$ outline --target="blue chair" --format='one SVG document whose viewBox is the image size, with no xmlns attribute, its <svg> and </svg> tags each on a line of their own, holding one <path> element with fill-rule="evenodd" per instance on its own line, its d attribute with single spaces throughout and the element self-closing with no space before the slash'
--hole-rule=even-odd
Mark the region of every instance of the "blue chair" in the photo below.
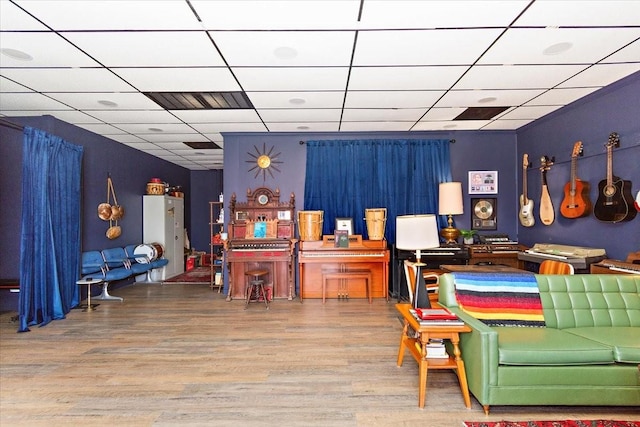
<svg viewBox="0 0 640 427">
<path fill-rule="evenodd" d="M 123 301 L 123 298 L 109 295 L 108 290 L 108 286 L 110 282 L 124 279 L 131 276 L 131 270 L 124 267 L 114 268 L 108 268 L 100 251 L 87 251 L 82 253 L 82 262 L 81 271 L 84 279 L 90 278 L 100 279 L 104 281 L 101 295 L 92 298 L 102 300 L 116 300 Z"/>
<path fill-rule="evenodd" d="M 121 247 L 114 248 L 101 250 L 104 261 L 109 269 L 123 267 L 131 270 L 131 275 L 137 276 L 146 273 L 152 269 L 151 264 L 143 264 L 136 262 L 129 257 L 125 249 Z"/>
<path fill-rule="evenodd" d="M 147 283 L 159 283 L 156 281 L 152 280 L 151 274 L 152 270 L 166 266 L 168 264 L 169 260 L 162 258 L 151 260 L 147 255 L 143 254 L 135 254 L 135 249 L 140 245 L 128 245 L 124 248 L 132 267 L 137 264 L 140 265 L 145 266 L 147 274 L 147 276 L 144 282 Z"/>
</svg>

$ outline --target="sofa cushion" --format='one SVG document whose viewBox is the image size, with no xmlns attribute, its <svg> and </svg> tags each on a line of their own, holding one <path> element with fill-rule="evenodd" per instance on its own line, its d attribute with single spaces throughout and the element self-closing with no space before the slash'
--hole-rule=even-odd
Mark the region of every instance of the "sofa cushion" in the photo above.
<svg viewBox="0 0 640 427">
<path fill-rule="evenodd" d="M 458 304 L 464 311 L 488 325 L 493 326 L 545 326 L 544 319 L 540 297 L 535 276 L 531 273 L 483 273 L 462 272 L 453 273 Z"/>
<path fill-rule="evenodd" d="M 582 327 L 580 328 L 572 328 L 564 329 L 563 331 L 595 341 L 599 343 L 607 345 L 613 348 L 614 359 L 618 362 L 629 363 L 640 363 L 640 327 Z"/>
<path fill-rule="evenodd" d="M 565 331 L 551 328 L 524 328 L 494 327 L 498 334 L 498 342 L 499 364 L 512 365 L 577 365 L 614 363 L 613 351 L 612 347 Z"/>
</svg>

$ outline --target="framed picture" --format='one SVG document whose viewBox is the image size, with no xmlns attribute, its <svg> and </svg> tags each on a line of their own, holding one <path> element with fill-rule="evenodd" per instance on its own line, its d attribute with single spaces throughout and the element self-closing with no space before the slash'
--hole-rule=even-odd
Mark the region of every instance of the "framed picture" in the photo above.
<svg viewBox="0 0 640 427">
<path fill-rule="evenodd" d="M 247 212 L 237 211 L 236 214 L 236 218 L 234 218 L 238 221 L 244 221 L 248 219 L 248 215 Z"/>
<path fill-rule="evenodd" d="M 277 216 L 279 220 L 291 220 L 291 212 L 287 210 L 285 211 L 278 211 L 278 215 Z"/>
<path fill-rule="evenodd" d="M 471 230 L 497 230 L 497 198 L 471 198 Z"/>
<path fill-rule="evenodd" d="M 469 189 L 468 194 L 498 194 L 498 171 L 468 171 L 468 177 Z"/>
<path fill-rule="evenodd" d="M 335 230 L 345 230 L 348 232 L 348 236 L 353 234 L 353 219 L 351 218 L 336 218 L 335 221 Z"/>
</svg>

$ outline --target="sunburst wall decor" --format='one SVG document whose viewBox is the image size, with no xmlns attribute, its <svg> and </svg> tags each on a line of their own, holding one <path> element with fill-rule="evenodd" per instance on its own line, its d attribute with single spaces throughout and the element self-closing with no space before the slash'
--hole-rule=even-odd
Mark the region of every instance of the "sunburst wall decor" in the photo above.
<svg viewBox="0 0 640 427">
<path fill-rule="evenodd" d="M 254 165 L 247 171 L 251 172 L 255 172 L 254 178 L 258 178 L 262 173 L 263 182 L 266 180 L 267 174 L 273 178 L 275 177 L 273 171 L 281 172 L 278 166 L 284 162 L 277 160 L 281 153 L 280 152 L 273 154 L 275 147 L 274 145 L 267 151 L 265 142 L 261 150 L 254 145 L 255 152 L 247 152 L 249 158 L 246 162 Z"/>
</svg>

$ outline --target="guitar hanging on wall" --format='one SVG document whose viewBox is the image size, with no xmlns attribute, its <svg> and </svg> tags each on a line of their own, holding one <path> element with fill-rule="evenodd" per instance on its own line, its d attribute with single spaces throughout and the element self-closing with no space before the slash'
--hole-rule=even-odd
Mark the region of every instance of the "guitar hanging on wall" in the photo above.
<svg viewBox="0 0 640 427">
<path fill-rule="evenodd" d="M 571 159 L 571 178 L 569 182 L 565 184 L 564 191 L 564 198 L 560 207 L 560 213 L 566 218 L 573 219 L 590 215 L 592 205 L 589 197 L 590 185 L 588 182 L 580 180 L 577 176 L 577 158 L 583 155 L 583 143 L 579 141 L 574 144 Z"/>
<path fill-rule="evenodd" d="M 554 209 L 548 188 L 546 174 L 553 164 L 554 158 L 549 159 L 547 156 L 542 156 L 541 159 L 541 166 L 540 166 L 542 186 L 539 213 L 541 221 L 544 225 L 551 225 L 554 221 L 555 217 L 554 213 Z"/>
<path fill-rule="evenodd" d="M 636 216 L 637 211 L 633 209 L 634 200 L 631 194 L 631 181 L 622 179 L 613 175 L 612 160 L 612 150 L 620 146 L 619 136 L 616 132 L 612 132 L 606 145 L 607 151 L 607 178 L 599 182 L 599 189 L 598 198 L 594 207 L 594 214 L 598 220 L 605 222 L 610 222 L 614 223 L 631 220 Z"/>
<path fill-rule="evenodd" d="M 523 156 L 523 192 L 520 196 L 520 202 L 519 219 L 522 226 L 529 227 L 533 226 L 535 224 L 535 220 L 533 214 L 533 210 L 534 204 L 533 200 L 528 198 L 527 193 L 527 170 L 529 166 L 528 158 L 528 154 L 524 153 Z"/>
</svg>

